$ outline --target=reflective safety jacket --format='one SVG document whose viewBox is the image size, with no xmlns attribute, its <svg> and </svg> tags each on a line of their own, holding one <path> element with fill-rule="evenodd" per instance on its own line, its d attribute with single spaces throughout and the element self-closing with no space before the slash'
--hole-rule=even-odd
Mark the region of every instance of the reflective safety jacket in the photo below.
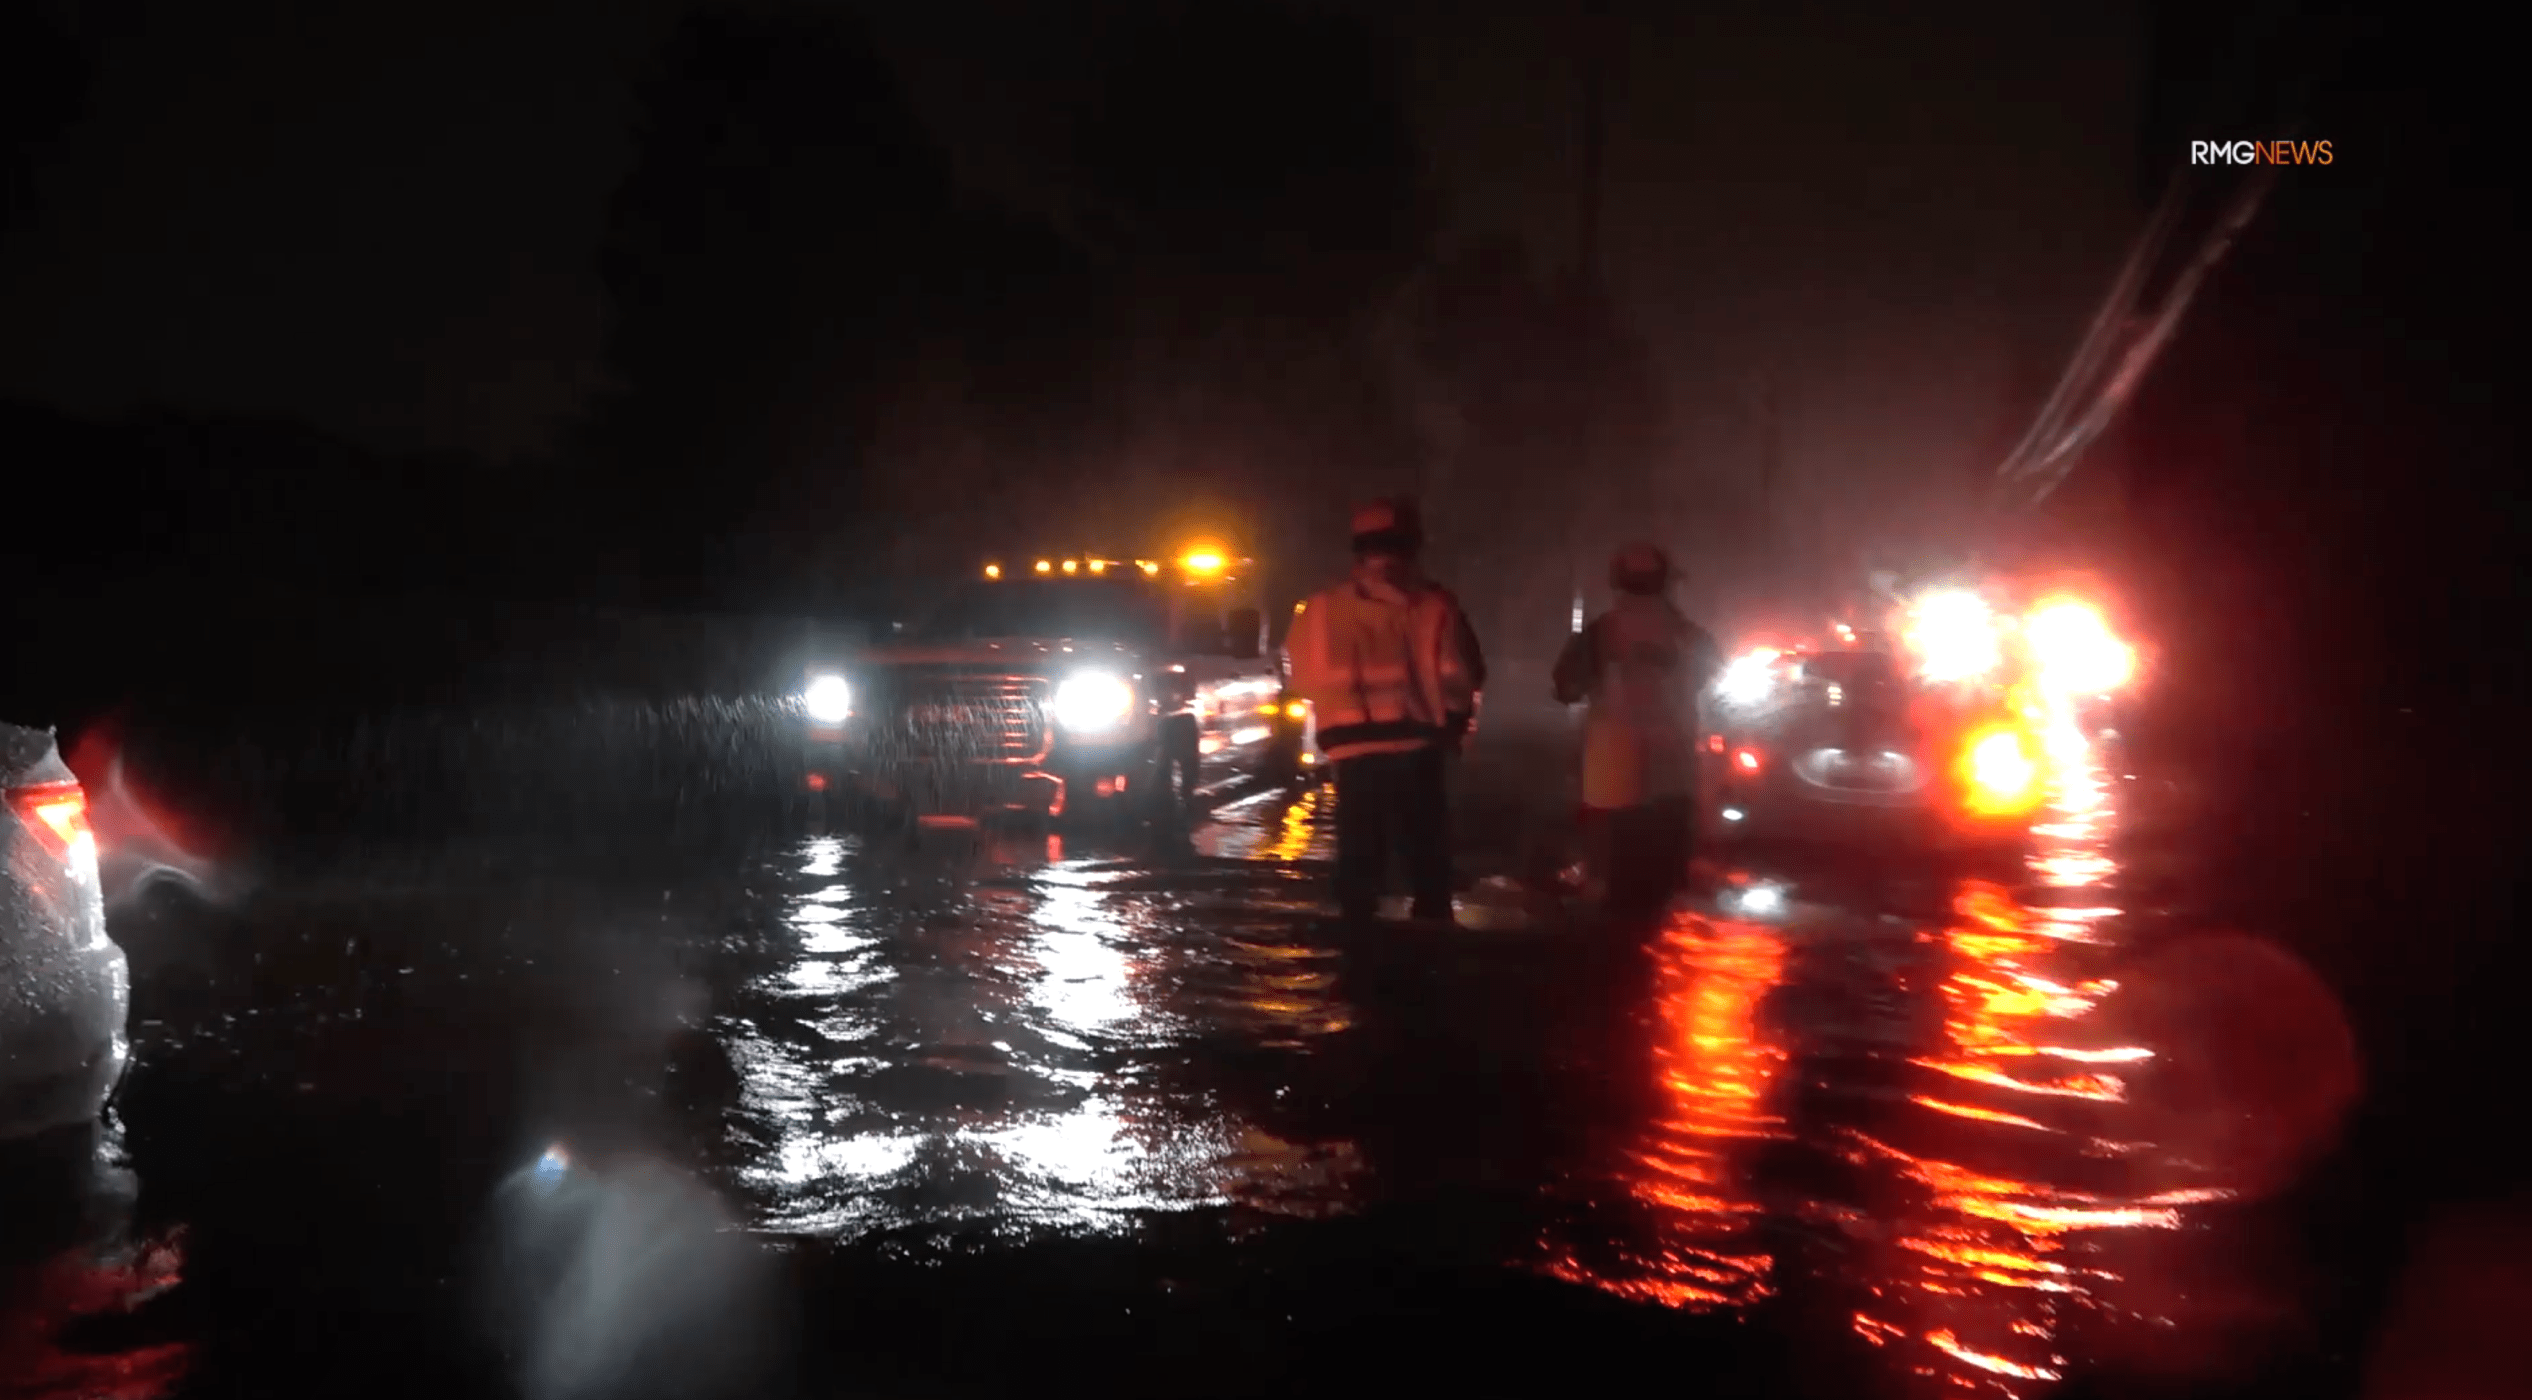
<svg viewBox="0 0 2532 1400">
<path fill-rule="evenodd" d="M 1372 753 L 1403 752 L 1456 742 L 1472 727 L 1485 668 L 1474 634 L 1452 594 L 1422 577 L 1395 575 L 1365 563 L 1346 581 L 1304 601 L 1285 645 L 1291 687 L 1313 706 L 1318 746 L 1335 761 Z"/>
<path fill-rule="evenodd" d="M 1663 598 L 1628 595 L 1570 640 L 1556 664 L 1554 682 L 1560 703 L 1590 702 L 1584 734 L 1583 805 L 1607 811 L 1695 795 L 1699 699 L 1721 664 L 1715 640 Z"/>
</svg>

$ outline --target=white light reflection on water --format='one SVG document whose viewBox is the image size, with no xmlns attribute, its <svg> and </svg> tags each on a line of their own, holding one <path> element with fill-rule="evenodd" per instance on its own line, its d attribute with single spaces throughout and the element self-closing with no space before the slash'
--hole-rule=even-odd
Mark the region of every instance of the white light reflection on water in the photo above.
<svg viewBox="0 0 2532 1400">
<path fill-rule="evenodd" d="M 1228 1126 L 1102 1071 L 1091 1059 L 1100 1048 L 1173 1042 L 1185 1022 L 1159 1005 L 1139 964 L 1150 957 L 1153 929 L 1128 927 L 1151 922 L 1150 894 L 1102 889 L 1099 873 L 1080 865 L 1061 865 L 1042 871 L 1017 963 L 1034 973 L 1027 1021 L 1048 1048 L 1029 1070 L 1074 1092 L 1072 1103 L 1038 1109 L 1006 1123 L 967 1129 L 956 1140 L 994 1163 L 1003 1208 L 1095 1226 L 1122 1212 L 1221 1203 L 1222 1193 L 1195 1164 L 1218 1159 L 1233 1148 Z"/>
<path fill-rule="evenodd" d="M 1113 1029 L 1136 1021 L 1142 1010 L 1128 992 L 1130 959 L 1121 946 L 1124 936 L 1109 902 L 1096 889 L 1048 882 L 1038 904 L 1029 952 L 1043 972 L 1036 989 L 1035 1005 L 1055 1028 L 1071 1033 L 1076 1042 L 1095 1041 Z"/>
<path fill-rule="evenodd" d="M 1229 1198 L 1211 1167 L 1236 1149 L 1230 1125 L 1218 1121 L 1152 1113 L 1150 1104 L 1095 1093 L 1070 1112 L 1048 1114 L 964 1139 L 998 1156 L 1006 1174 L 1002 1203 L 1005 1208 L 1076 1225 L 1122 1224 L 1118 1213 L 1226 1204 Z"/>
<path fill-rule="evenodd" d="M 1347 1144 L 1288 1143 L 1257 1131 L 1186 1074 L 1190 1046 L 1221 1029 L 1222 982 L 1236 982 L 1235 1005 L 1260 995 L 1248 960 L 1211 933 L 1206 912 L 1147 868 L 1092 860 L 1060 861 L 974 887 L 951 911 L 896 907 L 882 891 L 890 870 L 856 870 L 846 851 L 811 847 L 784 897 L 785 958 L 747 988 L 745 1011 L 720 1027 L 744 1080 L 742 1137 L 757 1144 L 742 1176 L 755 1200 L 758 1229 L 834 1236 L 917 1222 L 1022 1221 L 1069 1230 L 1124 1228 L 1137 1212 L 1235 1204 L 1324 1215 L 1360 1166 Z M 1343 1022 L 1342 1015 L 1311 1009 L 1332 990 L 1325 972 L 1274 958 L 1276 1020 Z"/>
<path fill-rule="evenodd" d="M 742 1079 L 741 1112 L 755 1126 L 749 1135 L 769 1139 L 767 1150 L 739 1175 L 754 1194 L 780 1204 L 760 1225 L 780 1230 L 852 1214 L 859 1191 L 835 1191 L 839 1182 L 881 1183 L 906 1171 L 918 1145 L 912 1137 L 857 1129 L 885 1124 L 859 1090 L 891 1062 L 874 1055 L 834 1053 L 868 1049 L 885 1027 L 880 1005 L 896 975 L 842 871 L 847 847 L 831 837 L 804 842 L 781 921 L 797 939 L 793 961 L 756 979 L 743 993 L 755 1016 L 718 1018 L 716 1029 Z"/>
</svg>

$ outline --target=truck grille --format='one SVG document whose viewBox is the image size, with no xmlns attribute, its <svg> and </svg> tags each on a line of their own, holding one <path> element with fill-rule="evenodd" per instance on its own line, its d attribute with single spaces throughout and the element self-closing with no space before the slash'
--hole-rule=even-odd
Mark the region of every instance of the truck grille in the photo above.
<svg viewBox="0 0 2532 1400">
<path fill-rule="evenodd" d="M 1039 679 L 1003 676 L 908 676 L 890 685 L 883 713 L 890 719 L 883 741 L 905 758 L 972 762 L 1029 762 L 1043 758 L 1049 747 L 1048 683 Z"/>
</svg>

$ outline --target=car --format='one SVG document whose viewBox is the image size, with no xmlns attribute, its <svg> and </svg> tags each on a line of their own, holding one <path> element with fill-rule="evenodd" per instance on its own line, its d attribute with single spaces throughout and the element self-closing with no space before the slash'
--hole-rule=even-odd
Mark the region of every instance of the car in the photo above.
<svg viewBox="0 0 2532 1400">
<path fill-rule="evenodd" d="M 1001 816 L 1077 820 L 1166 814 L 1192 801 L 1201 786 L 1233 776 L 1272 781 L 1291 765 L 1292 737 L 1277 666 L 1266 656 L 1263 614 L 1247 581 L 1248 563 L 1211 550 L 1191 550 L 1176 560 L 1044 559 L 1008 578 L 999 563 L 958 587 L 929 617 L 855 659 L 813 665 L 800 694 L 810 785 L 928 825 L 967 826 Z"/>
<path fill-rule="evenodd" d="M 1975 856 L 2017 854 L 2028 845 L 2030 818 L 2044 802 L 2062 739 L 2084 743 L 2136 674 L 2135 650 L 2113 630 L 2098 606 L 2066 588 L 2017 589 L 2006 579 L 1982 587 L 1936 586 L 1906 603 L 1891 647 L 1879 626 L 1836 623 L 1837 646 L 1749 647 L 1724 668 L 1707 694 L 1710 819 L 1727 847 L 1779 840 L 1880 845 Z M 2019 612 L 1997 606 L 1996 597 L 2028 600 Z"/>
<path fill-rule="evenodd" d="M 120 1082 L 128 1060 L 129 973 L 124 953 L 107 934 L 96 839 L 88 821 L 86 790 L 62 759 L 53 732 L 0 723 L 0 778 L 9 811 L 0 828 L 0 1019 L 0 1140 L 26 1139 L 53 1130 L 94 1124 Z"/>
<path fill-rule="evenodd" d="M 1710 819 L 1726 848 L 1787 844 L 1967 855 L 2017 850 L 2042 789 L 2038 737 L 2014 715 L 2004 696 L 1978 687 L 1930 685 L 1909 676 L 1901 659 L 1885 651 L 1851 648 L 1774 653 L 1763 649 L 1746 653 L 1726 667 L 1709 708 L 1715 719 L 1706 741 Z"/>
</svg>

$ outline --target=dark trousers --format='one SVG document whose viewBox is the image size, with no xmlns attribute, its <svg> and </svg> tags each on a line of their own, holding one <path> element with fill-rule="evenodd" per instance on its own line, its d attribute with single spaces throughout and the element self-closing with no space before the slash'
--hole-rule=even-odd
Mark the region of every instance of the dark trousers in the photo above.
<svg viewBox="0 0 2532 1400">
<path fill-rule="evenodd" d="M 1604 829 L 1598 834 L 1611 911 L 1626 914 L 1647 914 L 1659 911 L 1686 886 L 1695 831 L 1695 807 L 1692 799 L 1674 799 L 1598 813 Z"/>
<path fill-rule="evenodd" d="M 1160 764 L 1156 776 L 1161 790 L 1158 796 L 1166 798 L 1174 781 L 1180 804 L 1192 809 L 1196 800 L 1201 760 L 1201 736 L 1196 721 L 1189 717 L 1174 717 L 1165 724 Z"/>
<path fill-rule="evenodd" d="M 1335 764 L 1338 805 L 1336 897 L 1347 919 L 1362 920 L 1372 917 L 1387 880 L 1393 850 L 1405 865 L 1413 897 L 1412 916 L 1421 919 L 1442 919 L 1451 916 L 1452 875 L 1443 753 L 1436 747 L 1401 753 L 1378 753 L 1342 759 Z"/>
</svg>

